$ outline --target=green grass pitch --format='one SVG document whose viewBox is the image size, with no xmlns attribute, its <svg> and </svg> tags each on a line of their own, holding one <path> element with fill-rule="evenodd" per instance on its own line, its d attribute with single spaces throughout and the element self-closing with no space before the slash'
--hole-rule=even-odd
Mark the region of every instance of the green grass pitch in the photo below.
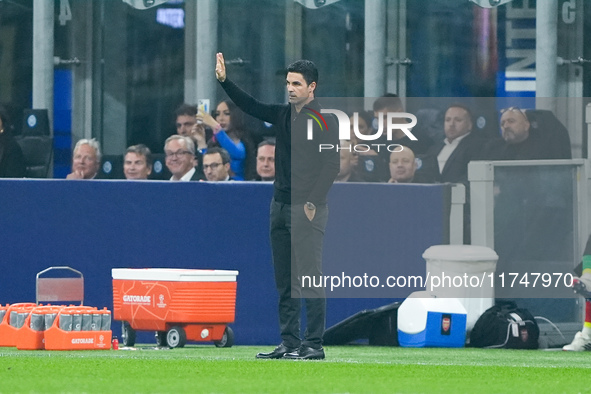
<svg viewBox="0 0 591 394">
<path fill-rule="evenodd" d="M 13 348 L 0 348 L 0 393 L 48 393 L 52 392 L 123 393 L 435 393 L 566 393 L 591 392 L 591 352 L 576 353 L 557 351 L 530 351 L 504 350 L 380 347 L 358 346 L 326 347 L 327 359 L 322 361 L 256 360 L 254 356 L 258 351 L 273 349 L 269 347 L 236 346 L 232 348 L 217 348 L 212 345 L 193 345 L 180 349 L 157 350 L 145 344 L 136 350 L 100 351 L 20 351 Z"/>
</svg>

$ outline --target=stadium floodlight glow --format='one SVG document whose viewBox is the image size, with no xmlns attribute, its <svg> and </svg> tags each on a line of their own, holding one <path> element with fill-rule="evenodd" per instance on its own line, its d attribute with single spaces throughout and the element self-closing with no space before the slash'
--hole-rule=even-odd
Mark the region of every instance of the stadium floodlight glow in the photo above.
<svg viewBox="0 0 591 394">
<path fill-rule="evenodd" d="M 513 1 L 511 0 L 470 0 L 479 6 L 485 8 L 493 8 L 507 3 Z"/>
</svg>

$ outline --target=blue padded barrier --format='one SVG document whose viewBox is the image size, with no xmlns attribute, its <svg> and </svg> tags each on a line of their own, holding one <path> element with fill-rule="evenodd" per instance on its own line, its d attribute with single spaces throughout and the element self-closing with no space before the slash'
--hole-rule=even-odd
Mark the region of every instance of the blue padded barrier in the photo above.
<svg viewBox="0 0 591 394">
<path fill-rule="evenodd" d="M 212 183 L 201 182 L 117 181 L 19 180 L 0 180 L 0 237 L 2 241 L 0 257 L 0 304 L 35 300 L 35 274 L 50 266 L 70 266 L 82 272 L 85 278 L 85 303 L 92 306 L 112 308 L 111 268 L 138 268 L 161 267 L 239 269 L 235 330 L 237 344 L 273 345 L 279 343 L 276 300 L 268 231 L 269 205 L 273 190 L 271 184 L 246 182 Z M 330 215 L 326 233 L 324 255 L 326 275 L 361 274 L 372 266 L 392 275 L 424 273 L 425 265 L 421 253 L 431 245 L 448 241 L 449 185 L 335 184 L 329 196 Z M 333 291 L 332 296 L 357 298 L 328 299 L 327 327 L 361 310 L 388 304 L 395 298 L 403 298 L 415 289 L 377 289 L 379 293 L 363 293 L 356 290 L 352 293 Z M 154 342 L 152 334 L 142 340 Z"/>
</svg>

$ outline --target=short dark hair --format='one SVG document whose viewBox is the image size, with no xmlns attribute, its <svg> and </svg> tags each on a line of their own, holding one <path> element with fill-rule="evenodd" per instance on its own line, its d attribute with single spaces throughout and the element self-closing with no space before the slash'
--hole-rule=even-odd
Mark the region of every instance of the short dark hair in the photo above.
<svg viewBox="0 0 591 394">
<path fill-rule="evenodd" d="M 126 150 L 124 157 L 129 153 L 134 153 L 138 155 L 146 157 L 145 158 L 146 164 L 148 167 L 152 167 L 153 163 L 152 155 L 150 150 L 146 145 L 142 144 L 136 144 L 138 145 L 133 145 L 128 147 Z"/>
<path fill-rule="evenodd" d="M 451 108 L 460 108 L 467 112 L 469 118 L 472 123 L 474 123 L 473 115 L 472 112 L 469 107 L 463 104 L 458 102 L 459 103 L 453 103 L 448 106 L 445 111 L 444 114 Z"/>
<path fill-rule="evenodd" d="M 266 138 L 261 142 L 258 144 L 257 148 L 261 148 L 260 147 L 269 145 L 272 146 L 276 146 L 276 139 L 273 137 L 269 137 L 271 138 Z"/>
<path fill-rule="evenodd" d="M 225 164 L 230 163 L 231 159 L 229 153 L 225 149 L 217 147 L 213 147 L 215 148 L 209 148 L 204 154 L 204 156 L 210 155 L 214 154 L 219 153 L 222 159 L 222 163 Z"/>
<path fill-rule="evenodd" d="M 403 109 L 403 105 L 401 99 L 397 94 L 391 93 L 386 93 L 375 101 L 373 105 L 373 111 L 376 112 L 385 108 L 389 108 L 390 109 L 394 108 L 399 109 Z"/>
<path fill-rule="evenodd" d="M 289 65 L 287 68 L 287 72 L 301 73 L 308 86 L 313 82 L 318 83 L 318 71 L 315 65 L 312 61 L 308 60 L 297 60 Z"/>
<path fill-rule="evenodd" d="M 178 107 L 175 111 L 174 113 L 175 115 L 175 119 L 179 117 L 180 116 L 185 115 L 195 117 L 197 113 L 197 107 L 196 105 L 192 105 L 185 103 L 184 103 Z"/>
</svg>

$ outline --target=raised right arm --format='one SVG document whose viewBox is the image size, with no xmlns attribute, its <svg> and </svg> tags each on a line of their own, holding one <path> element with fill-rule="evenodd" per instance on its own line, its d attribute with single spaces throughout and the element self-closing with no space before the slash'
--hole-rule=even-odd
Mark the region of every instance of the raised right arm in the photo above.
<svg viewBox="0 0 591 394">
<path fill-rule="evenodd" d="M 235 104 L 246 113 L 263 121 L 275 124 L 279 121 L 278 116 L 285 105 L 277 104 L 266 104 L 259 101 L 243 90 L 227 78 L 224 59 L 222 54 L 218 53 L 216 56 L 216 76 L 222 87 Z"/>
</svg>

